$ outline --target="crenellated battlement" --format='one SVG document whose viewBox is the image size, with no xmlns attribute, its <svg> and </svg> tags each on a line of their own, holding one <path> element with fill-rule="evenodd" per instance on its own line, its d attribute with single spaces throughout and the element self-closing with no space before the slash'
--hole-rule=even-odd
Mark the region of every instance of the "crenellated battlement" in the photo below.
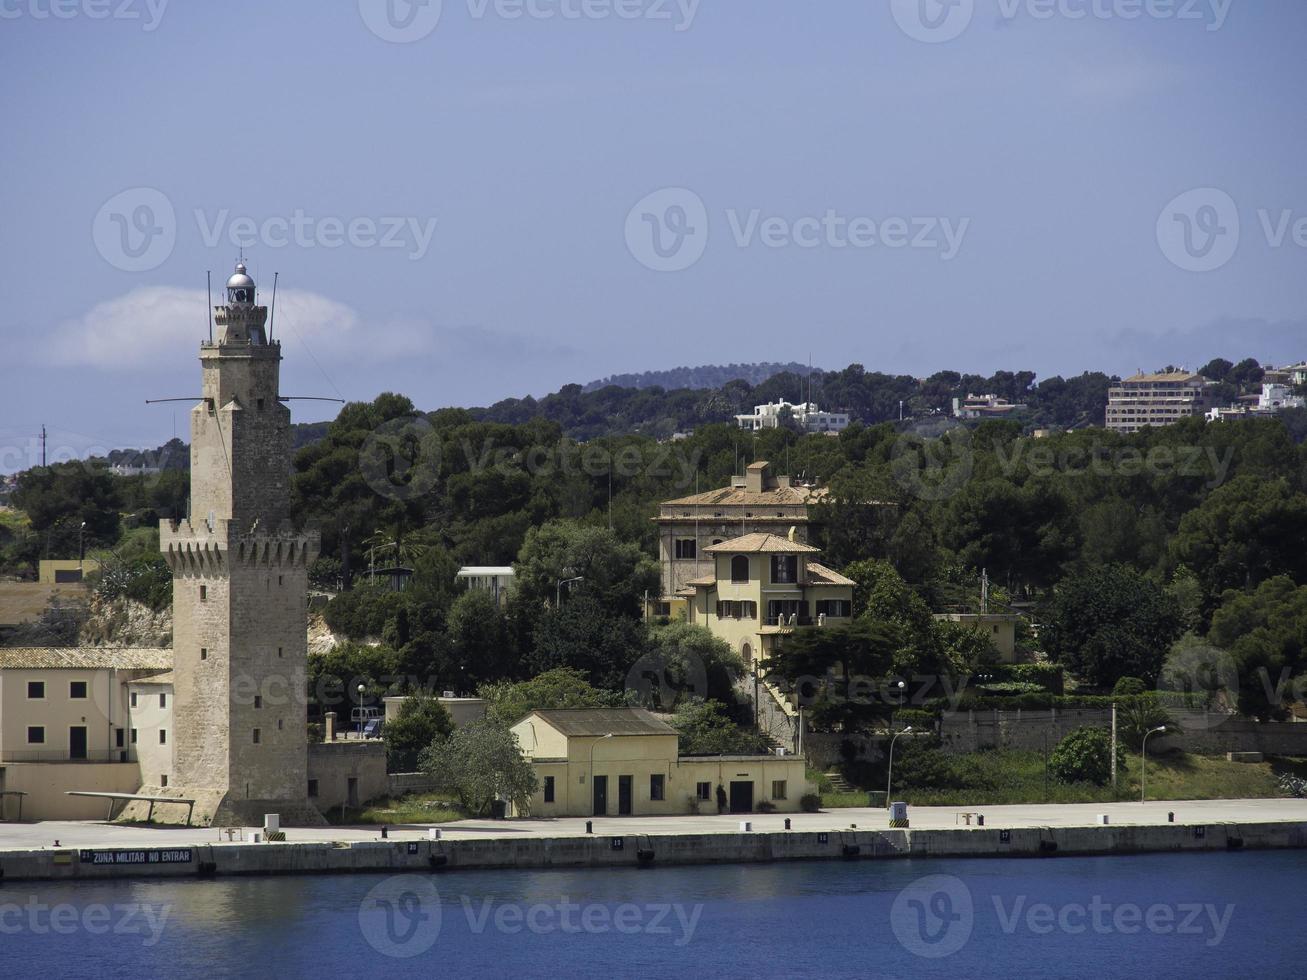
<svg viewBox="0 0 1307 980">
<path fill-rule="evenodd" d="M 305 567 L 316 559 L 320 551 L 320 534 L 315 531 L 298 532 L 287 526 L 275 531 L 238 532 L 230 521 L 215 520 L 212 530 L 205 521 L 165 520 L 160 525 L 160 549 L 174 574 L 224 574 L 234 566 Z"/>
</svg>

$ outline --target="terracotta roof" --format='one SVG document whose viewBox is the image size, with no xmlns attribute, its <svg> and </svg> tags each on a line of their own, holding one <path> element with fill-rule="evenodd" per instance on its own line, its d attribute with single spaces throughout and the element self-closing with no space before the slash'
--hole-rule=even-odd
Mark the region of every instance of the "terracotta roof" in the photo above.
<svg viewBox="0 0 1307 980">
<path fill-rule="evenodd" d="M 639 708 L 589 708 L 585 709 L 558 709 L 538 710 L 531 712 L 567 737 L 601 737 L 608 734 L 620 736 L 675 735 L 675 730 L 646 710 Z"/>
<path fill-rule="evenodd" d="M 801 506 L 815 503 L 827 495 L 829 489 L 822 487 L 789 486 L 772 488 L 758 492 L 739 487 L 727 487 L 662 502 L 662 506 L 752 506 L 763 508 L 770 506 Z"/>
<path fill-rule="evenodd" d="M 163 672 L 135 678 L 130 683 L 144 685 L 174 685 L 174 675 L 172 671 L 163 671 Z"/>
<path fill-rule="evenodd" d="M 98 647 L 63 648 L 45 647 L 0 648 L 0 669 L 104 669 L 171 670 L 173 666 L 173 651 L 169 648 L 120 648 Z"/>
<path fill-rule="evenodd" d="M 684 584 L 688 587 L 710 587 L 716 585 L 717 580 L 715 576 L 709 575 L 697 579 L 691 580 Z"/>
<path fill-rule="evenodd" d="M 707 553 L 813 553 L 819 553 L 821 549 L 777 535 L 766 533 L 752 533 L 709 546 L 703 550 Z"/>
<path fill-rule="evenodd" d="M 807 566 L 808 574 L 813 584 L 848 586 L 855 586 L 856 582 L 816 562 L 808 561 Z"/>
</svg>

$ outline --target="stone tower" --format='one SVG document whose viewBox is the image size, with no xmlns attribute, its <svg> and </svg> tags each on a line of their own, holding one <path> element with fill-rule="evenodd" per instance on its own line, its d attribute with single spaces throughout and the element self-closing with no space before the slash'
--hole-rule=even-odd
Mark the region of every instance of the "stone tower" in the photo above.
<svg viewBox="0 0 1307 980">
<path fill-rule="evenodd" d="M 226 302 L 214 308 L 215 336 L 201 345 L 202 397 L 191 413 L 191 479 L 189 519 L 161 524 L 161 548 L 174 576 L 174 776 L 165 793 L 196 798 L 195 819 L 215 825 L 261 825 L 264 813 L 279 813 L 286 824 L 321 824 L 323 819 L 308 800 L 306 705 L 308 567 L 320 551 L 317 533 L 296 533 L 289 524 L 290 411 L 279 397 L 280 346 L 266 335 L 267 308 L 256 304 L 256 286 L 242 262 L 226 283 Z"/>
</svg>

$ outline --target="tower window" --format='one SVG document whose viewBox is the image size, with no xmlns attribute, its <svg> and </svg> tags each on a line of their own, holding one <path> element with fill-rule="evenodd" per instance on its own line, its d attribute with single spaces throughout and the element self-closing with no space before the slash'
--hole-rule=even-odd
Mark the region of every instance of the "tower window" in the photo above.
<svg viewBox="0 0 1307 980">
<path fill-rule="evenodd" d="M 160 708 L 167 708 L 167 693 L 159 693 L 159 704 Z"/>
<path fill-rule="evenodd" d="M 284 730 L 283 725 L 283 720 L 279 718 L 277 724 L 279 732 L 280 731 Z"/>
<path fill-rule="evenodd" d="M 161 788 L 167 788 L 169 778 L 167 774 L 162 774 L 160 778 L 160 784 Z"/>
<path fill-rule="evenodd" d="M 253 744 L 261 744 L 261 730 L 256 727 L 253 731 Z"/>
<path fill-rule="evenodd" d="M 278 646 L 277 651 L 277 656 L 280 658 L 284 657 L 283 656 L 283 648 Z"/>
<path fill-rule="evenodd" d="M 208 654 L 207 648 L 201 648 L 200 653 L 200 657 L 201 661 L 207 660 Z"/>
<path fill-rule="evenodd" d="M 167 731 L 163 729 L 160 729 L 159 734 L 159 744 L 163 745 L 167 744 Z"/>
<path fill-rule="evenodd" d="M 200 585 L 199 590 L 199 597 L 201 602 L 207 602 L 207 585 Z"/>
<path fill-rule="evenodd" d="M 254 709 L 261 709 L 262 705 L 262 700 L 261 696 L 254 696 Z"/>
<path fill-rule="evenodd" d="M 264 410 L 265 402 L 264 398 L 258 398 L 256 401 L 257 410 L 262 411 Z"/>
</svg>

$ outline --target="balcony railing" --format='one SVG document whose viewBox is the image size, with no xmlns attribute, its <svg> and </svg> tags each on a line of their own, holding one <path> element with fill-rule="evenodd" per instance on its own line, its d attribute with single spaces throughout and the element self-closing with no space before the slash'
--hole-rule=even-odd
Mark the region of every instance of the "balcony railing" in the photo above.
<svg viewBox="0 0 1307 980">
<path fill-rule="evenodd" d="M 49 749 L 45 750 L 0 751 L 0 763 L 50 763 L 54 762 L 69 763 L 83 763 L 128 762 L 129 758 L 127 749 L 103 749 L 86 751 L 84 757 L 71 758 L 68 750 Z"/>
</svg>

